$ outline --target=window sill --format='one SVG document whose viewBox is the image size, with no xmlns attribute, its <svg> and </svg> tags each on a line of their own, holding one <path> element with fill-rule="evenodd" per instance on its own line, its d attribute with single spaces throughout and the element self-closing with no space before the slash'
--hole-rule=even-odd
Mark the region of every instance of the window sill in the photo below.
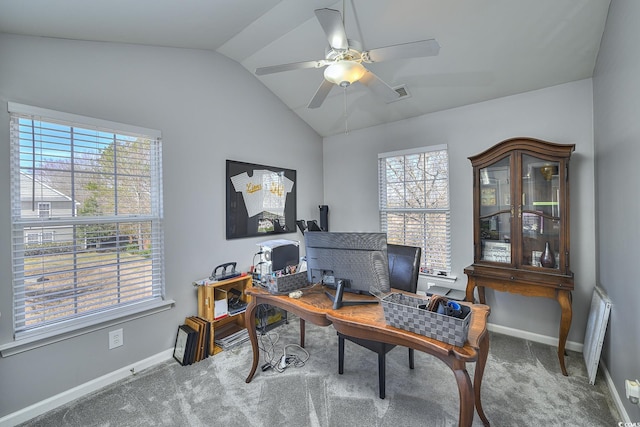
<svg viewBox="0 0 640 427">
<path fill-rule="evenodd" d="M 172 308 L 175 303 L 175 300 L 159 300 L 140 307 L 134 312 L 120 313 L 109 318 L 102 316 L 92 324 L 85 324 L 77 326 L 75 329 L 69 329 L 55 332 L 51 331 L 36 335 L 32 335 L 17 339 L 12 342 L 6 344 L 0 345 L 0 356 L 7 357 L 31 350 L 54 343 L 62 341 L 106 328 L 132 320 L 161 312 Z"/>
<path fill-rule="evenodd" d="M 455 276 L 445 276 L 429 274 L 424 273 L 420 273 L 420 275 L 426 278 L 426 280 L 433 280 L 446 282 L 452 284 L 457 281 L 457 277 Z"/>
</svg>

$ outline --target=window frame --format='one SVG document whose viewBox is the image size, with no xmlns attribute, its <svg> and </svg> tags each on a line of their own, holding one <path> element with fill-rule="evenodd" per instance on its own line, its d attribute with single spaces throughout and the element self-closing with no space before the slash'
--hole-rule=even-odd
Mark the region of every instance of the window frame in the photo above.
<svg viewBox="0 0 640 427">
<path fill-rule="evenodd" d="M 168 309 L 175 303 L 165 298 L 163 209 L 162 196 L 162 144 L 160 131 L 36 107 L 9 102 L 8 108 L 12 122 L 18 118 L 29 118 L 46 123 L 52 123 L 112 133 L 116 136 L 125 135 L 137 135 L 147 137 L 151 142 L 150 151 L 145 152 L 152 155 L 150 177 L 153 189 L 151 214 L 140 219 L 140 215 L 126 215 L 118 217 L 117 213 L 109 217 L 94 216 L 94 222 L 78 216 L 74 209 L 70 216 L 62 218 L 51 217 L 52 204 L 48 202 L 38 202 L 49 204 L 49 217 L 23 218 L 21 214 L 20 182 L 21 176 L 19 134 L 12 133 L 10 145 L 12 161 L 10 171 L 11 184 L 12 214 L 11 218 L 13 234 L 11 251 L 13 271 L 13 319 L 14 341 L 0 346 L 0 351 L 3 356 L 13 354 L 122 322 Z M 20 255 L 29 243 L 27 234 L 33 234 L 26 227 L 39 221 L 44 223 L 42 232 L 49 232 L 55 241 L 55 232 L 43 228 L 68 224 L 75 227 L 79 224 L 111 222 L 115 223 L 149 221 L 154 234 L 150 262 L 153 272 L 151 281 L 148 287 L 152 293 L 150 298 L 127 304 L 114 304 L 97 310 L 52 322 L 48 322 L 40 326 L 26 328 L 18 316 L 25 306 L 23 302 L 18 301 L 17 290 L 25 288 L 24 272 L 20 272 Z M 43 236 L 41 232 L 38 236 L 39 243 L 43 243 Z M 120 263 L 119 259 L 114 265 Z"/>
<path fill-rule="evenodd" d="M 441 279 L 456 280 L 452 273 L 451 250 L 452 237 L 451 233 L 450 174 L 449 150 L 446 143 L 437 145 L 428 146 L 382 153 L 378 153 L 378 186 L 379 206 L 380 228 L 382 232 L 389 233 L 388 222 L 385 217 L 388 214 L 416 214 L 420 215 L 439 214 L 445 214 L 444 229 L 445 236 L 444 249 L 444 263 L 437 268 L 429 265 L 428 260 L 430 256 L 426 243 L 427 239 L 426 234 L 420 235 L 418 240 L 421 240 L 422 256 L 420 267 L 420 274 Z M 446 189 L 447 193 L 446 200 L 446 207 L 431 208 L 427 207 L 411 208 L 405 207 L 390 207 L 386 205 L 387 183 L 385 172 L 387 159 L 425 154 L 437 151 L 444 151 L 447 157 L 446 162 Z M 405 236 L 399 243 L 394 236 L 388 236 L 389 243 L 413 245 L 418 245 L 407 241 Z M 402 179 L 402 188 L 406 188 L 407 179 Z M 427 176 L 424 174 L 422 182 L 426 184 Z"/>
<path fill-rule="evenodd" d="M 53 243 L 55 238 L 55 235 L 53 231 L 43 231 L 40 235 L 40 243 Z"/>
<path fill-rule="evenodd" d="M 47 219 L 51 217 L 51 202 L 38 202 L 38 218 L 43 219 Z M 43 209 L 42 206 L 47 206 L 47 209 Z M 42 214 L 46 211 L 46 216 Z"/>
</svg>

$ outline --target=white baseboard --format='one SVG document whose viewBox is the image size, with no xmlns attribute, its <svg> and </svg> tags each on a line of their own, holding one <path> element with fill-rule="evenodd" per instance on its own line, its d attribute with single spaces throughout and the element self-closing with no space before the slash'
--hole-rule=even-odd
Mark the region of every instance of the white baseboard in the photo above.
<svg viewBox="0 0 640 427">
<path fill-rule="evenodd" d="M 122 379 L 132 375 L 132 369 L 137 372 L 170 359 L 173 357 L 173 348 L 171 348 L 126 367 L 117 370 L 85 383 L 34 404 L 15 412 L 0 418 L 0 427 L 7 427 L 14 426 L 29 420 L 67 403 L 91 393 Z"/>
<path fill-rule="evenodd" d="M 534 333 L 499 325 L 488 323 L 487 327 L 489 331 L 500 333 L 506 335 L 524 339 L 554 346 L 558 346 L 558 338 Z M 571 341 L 567 341 L 564 347 L 568 350 L 574 351 L 582 353 L 583 351 L 583 343 L 580 343 Z"/>
<path fill-rule="evenodd" d="M 631 420 L 625 408 L 622 400 L 616 389 L 615 384 L 605 364 L 601 360 L 599 365 L 602 369 L 604 374 L 607 385 L 612 395 L 615 404 L 618 411 L 622 418 L 621 422 L 622 421 L 627 425 L 631 425 Z"/>
</svg>

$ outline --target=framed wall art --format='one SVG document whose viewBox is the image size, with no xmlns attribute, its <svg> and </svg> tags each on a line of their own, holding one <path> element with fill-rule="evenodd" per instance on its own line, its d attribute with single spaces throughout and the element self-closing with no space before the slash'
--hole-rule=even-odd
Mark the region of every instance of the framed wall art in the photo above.
<svg viewBox="0 0 640 427">
<path fill-rule="evenodd" d="M 230 160 L 226 160 L 226 238 L 230 239 L 286 233 L 296 232 L 296 170 Z"/>
</svg>

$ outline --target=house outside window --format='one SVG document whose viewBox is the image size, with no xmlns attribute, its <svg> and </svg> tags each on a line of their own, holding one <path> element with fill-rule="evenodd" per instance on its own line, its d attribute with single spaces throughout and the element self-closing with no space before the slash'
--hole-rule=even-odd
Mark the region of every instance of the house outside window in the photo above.
<svg viewBox="0 0 640 427">
<path fill-rule="evenodd" d="M 442 276 L 449 276 L 451 272 L 451 239 L 450 228 L 448 152 L 446 144 L 427 147 L 378 154 L 379 170 L 379 207 L 381 230 L 387 233 L 387 243 L 422 247 L 421 273 Z"/>
<path fill-rule="evenodd" d="M 41 218 L 48 218 L 50 217 L 51 209 L 51 204 L 46 202 L 39 202 L 38 205 L 38 217 Z"/>
<path fill-rule="evenodd" d="M 16 340 L 35 336 L 48 337 L 169 305 L 164 301 L 163 230 L 161 151 L 160 132 L 148 129 L 23 105 L 10 102 L 11 173 L 14 330 Z"/>
</svg>

